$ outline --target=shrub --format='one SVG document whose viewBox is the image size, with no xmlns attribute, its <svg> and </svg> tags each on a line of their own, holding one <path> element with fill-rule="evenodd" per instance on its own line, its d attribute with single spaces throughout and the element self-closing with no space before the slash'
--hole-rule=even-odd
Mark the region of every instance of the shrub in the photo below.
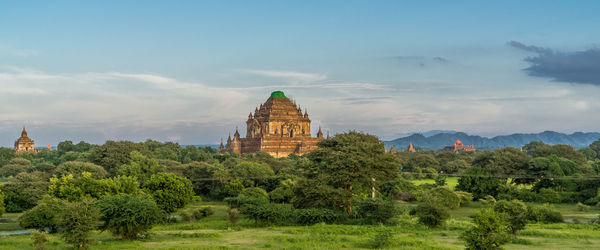
<svg viewBox="0 0 600 250">
<path fill-rule="evenodd" d="M 244 213 L 246 215 L 250 218 L 254 220 L 256 224 L 267 225 L 282 225 L 289 221 L 292 215 L 292 207 L 287 204 L 264 203 L 259 205 L 253 206 L 249 206 Z"/>
<path fill-rule="evenodd" d="M 235 208 L 240 210 L 240 212 L 244 212 L 245 211 L 247 207 L 252 206 L 260 205 L 261 204 L 268 203 L 268 201 L 266 200 L 257 199 L 251 198 L 247 198 L 244 196 L 240 196 L 236 197 L 229 197 L 224 199 L 224 201 L 228 204 L 230 208 Z"/>
<path fill-rule="evenodd" d="M 191 201 L 194 195 L 192 186 L 190 181 L 185 178 L 179 177 L 171 173 L 157 173 L 159 174 L 152 175 L 149 180 L 145 183 L 144 187 L 153 198 L 161 209 L 168 213 L 174 212 L 177 209 L 183 207 Z"/>
<path fill-rule="evenodd" d="M 57 167 L 55 172 L 57 176 L 65 176 L 71 174 L 74 176 L 78 176 L 85 172 L 91 173 L 92 178 L 96 179 L 100 179 L 104 178 L 108 175 L 106 170 L 101 166 L 92 163 L 76 161 L 68 161 L 61 164 Z"/>
<path fill-rule="evenodd" d="M 23 228 L 29 228 L 41 230 L 42 229 L 49 229 L 50 232 L 56 232 L 59 224 L 58 217 L 63 211 L 64 202 L 62 200 L 52 197 L 47 196 L 39 202 L 37 206 L 31 209 L 24 212 L 19 218 L 19 225 Z"/>
<path fill-rule="evenodd" d="M 429 227 L 436 227 L 442 225 L 450 216 L 446 208 L 432 204 L 420 204 L 413 210 L 411 212 L 412 215 L 417 215 L 419 223 L 421 223 Z"/>
<path fill-rule="evenodd" d="M 391 245 L 392 241 L 393 233 L 390 229 L 386 228 L 382 228 L 374 237 L 371 243 L 371 248 L 382 248 Z"/>
<path fill-rule="evenodd" d="M 294 195 L 293 187 L 289 186 L 279 186 L 269 193 L 269 197 L 272 202 L 283 203 L 289 203 Z"/>
<path fill-rule="evenodd" d="M 26 172 L 27 166 L 12 164 L 7 164 L 7 165 L 0 167 L 0 177 L 8 177 L 15 176 L 20 173 L 25 172 Z"/>
<path fill-rule="evenodd" d="M 32 231 L 31 234 L 32 245 L 37 249 L 35 250 L 43 250 L 45 245 L 49 240 L 48 235 L 46 232 L 40 231 Z"/>
<path fill-rule="evenodd" d="M 193 214 L 186 210 L 181 210 L 179 213 L 179 215 L 183 221 L 188 222 L 193 222 L 194 220 L 195 219 Z"/>
<path fill-rule="evenodd" d="M 249 187 L 251 188 L 247 188 L 243 189 L 240 195 L 251 199 L 258 199 L 268 201 L 269 199 L 269 197 L 267 193 L 264 189 L 256 187 Z"/>
<path fill-rule="evenodd" d="M 455 194 L 459 197 L 460 201 L 460 206 L 465 206 L 469 204 L 473 199 L 473 197 L 471 193 L 460 191 L 455 191 Z"/>
<path fill-rule="evenodd" d="M 367 199 L 360 201 L 357 205 L 357 215 L 361 218 L 365 219 L 366 222 L 371 224 L 378 223 L 386 223 L 397 214 L 397 210 L 393 202 L 388 200 L 376 199 Z"/>
<path fill-rule="evenodd" d="M 101 229 L 106 229 L 115 235 L 119 236 L 126 239 L 132 239 L 152 228 L 152 226 L 163 221 L 165 214 L 161 211 L 153 200 L 149 198 L 135 195 L 125 194 L 120 194 L 104 197 L 96 202 L 96 206 L 102 214 L 101 220 L 105 222 Z"/>
<path fill-rule="evenodd" d="M 203 218 L 209 217 L 209 216 L 213 215 L 215 211 L 214 210 L 212 207 L 202 207 L 204 208 L 200 208 L 194 211 L 193 214 L 194 219 L 199 220 Z"/>
<path fill-rule="evenodd" d="M 235 208 L 230 208 L 228 211 L 228 217 L 229 223 L 233 226 L 237 227 L 240 219 L 241 218 L 239 210 Z"/>
<path fill-rule="evenodd" d="M 5 184 L 0 187 L 4 194 L 4 200 L 6 207 L 6 211 L 12 213 L 25 211 L 37 205 L 37 203 L 47 191 L 49 183 L 47 181 L 47 176 L 45 173 L 37 172 L 31 173 L 21 173 L 11 179 Z"/>
<path fill-rule="evenodd" d="M 100 223 L 99 220 L 100 214 L 97 209 L 93 206 L 91 200 L 84 200 L 81 202 L 71 203 L 67 203 L 64 208 L 64 212 L 59 215 L 59 225 L 61 229 L 61 237 L 66 243 L 71 244 L 76 248 L 82 249 L 87 247 L 93 240 L 90 235 L 90 232 L 98 227 Z"/>
<path fill-rule="evenodd" d="M 442 206 L 448 209 L 455 209 L 459 207 L 461 203 L 460 197 L 453 191 L 446 187 L 437 187 L 426 191 L 422 194 L 421 200 L 427 203 L 438 204 L 436 205 Z"/>
<path fill-rule="evenodd" d="M 310 208 L 306 209 L 295 209 L 294 212 L 295 223 L 302 225 L 311 225 L 319 223 L 333 223 L 338 222 L 347 217 L 345 213 L 342 213 L 338 211 L 334 211 L 329 209 L 319 208 Z"/>
<path fill-rule="evenodd" d="M 5 211 L 4 195 L 1 189 L 0 191 L 0 216 L 2 216 L 2 215 Z"/>
<path fill-rule="evenodd" d="M 590 207 L 591 206 L 588 206 L 580 202 L 575 206 L 577 206 L 577 210 L 580 211 L 589 211 Z"/>
<path fill-rule="evenodd" d="M 502 213 L 498 213 L 491 209 L 482 209 L 474 214 L 474 226 L 461 234 L 460 238 L 465 241 L 466 249 L 500 249 L 502 245 L 509 242 L 512 238 L 509 232 L 508 224 L 504 219 Z"/>
<path fill-rule="evenodd" d="M 487 195 L 483 198 L 479 199 L 480 202 L 485 206 L 489 207 L 493 207 L 495 205 L 496 201 L 496 200 L 493 196 L 489 195 Z"/>
<path fill-rule="evenodd" d="M 504 213 L 506 214 L 506 217 L 509 224 L 510 233 L 514 234 L 518 231 L 524 229 L 527 222 L 527 209 L 526 205 L 522 202 L 518 200 L 507 201 L 505 200 L 500 200 L 495 204 L 493 208 L 495 212 Z"/>
<path fill-rule="evenodd" d="M 539 197 L 539 198 L 538 202 L 549 203 L 559 203 L 560 201 L 560 194 L 557 192 L 549 188 L 541 188 L 538 193 Z"/>
<path fill-rule="evenodd" d="M 535 222 L 550 223 L 556 223 L 563 222 L 564 220 L 561 213 L 558 211 L 551 208 L 546 205 L 542 206 L 528 206 L 527 209 L 527 216 L 528 220 Z"/>
<path fill-rule="evenodd" d="M 224 186 L 224 193 L 228 196 L 237 196 L 244 190 L 244 186 L 242 181 L 240 180 L 231 180 L 227 182 L 226 182 Z"/>
</svg>

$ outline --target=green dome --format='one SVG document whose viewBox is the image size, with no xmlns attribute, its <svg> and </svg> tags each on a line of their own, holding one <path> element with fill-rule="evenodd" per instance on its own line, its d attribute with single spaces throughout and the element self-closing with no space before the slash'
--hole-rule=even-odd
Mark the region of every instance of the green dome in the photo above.
<svg viewBox="0 0 600 250">
<path fill-rule="evenodd" d="M 275 91 L 271 93 L 271 97 L 282 98 L 287 98 L 283 92 L 281 91 Z"/>
</svg>

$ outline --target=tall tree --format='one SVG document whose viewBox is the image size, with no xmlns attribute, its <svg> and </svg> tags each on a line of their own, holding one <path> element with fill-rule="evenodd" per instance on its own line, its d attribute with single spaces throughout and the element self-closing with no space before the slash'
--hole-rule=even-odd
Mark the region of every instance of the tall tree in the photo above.
<svg viewBox="0 0 600 250">
<path fill-rule="evenodd" d="M 372 188 L 375 184 L 374 180 L 380 182 L 392 179 L 397 176 L 399 163 L 398 159 L 392 155 L 385 152 L 384 144 L 376 136 L 351 131 L 317 143 L 318 148 L 307 155 L 311 163 L 299 165 L 303 170 L 305 179 L 300 183 L 295 200 L 295 206 L 329 206 L 333 205 L 346 210 L 348 214 L 352 214 L 352 203 L 353 197 L 370 193 Z"/>
</svg>

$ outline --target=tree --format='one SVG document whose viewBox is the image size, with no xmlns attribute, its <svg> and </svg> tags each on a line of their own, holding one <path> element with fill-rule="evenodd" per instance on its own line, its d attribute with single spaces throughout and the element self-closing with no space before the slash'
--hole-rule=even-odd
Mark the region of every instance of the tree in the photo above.
<svg viewBox="0 0 600 250">
<path fill-rule="evenodd" d="M 191 182 L 187 178 L 182 178 L 170 173 L 157 173 L 159 174 L 152 175 L 150 179 L 145 183 L 144 188 L 154 199 L 159 207 L 168 213 L 174 212 L 177 209 L 183 207 L 190 202 L 194 194 Z"/>
<path fill-rule="evenodd" d="M 351 131 L 343 134 L 339 134 L 332 138 L 320 141 L 317 149 L 307 155 L 311 162 L 301 166 L 305 180 L 300 183 L 295 199 L 307 201 L 309 197 L 321 200 L 335 202 L 334 208 L 344 208 L 348 214 L 352 214 L 352 202 L 353 196 L 368 193 L 375 184 L 374 180 L 381 182 L 395 178 L 397 174 L 399 163 L 396 157 L 385 152 L 384 144 L 376 136 Z M 335 197 L 325 197 L 321 195 L 335 195 Z M 295 206 L 300 204 L 294 201 Z"/>
<path fill-rule="evenodd" d="M 243 189 L 239 195 L 251 199 L 256 199 L 268 201 L 269 199 L 269 197 L 267 193 L 264 189 L 256 187 L 251 187 Z"/>
<path fill-rule="evenodd" d="M 368 223 L 372 224 L 381 223 L 387 223 L 398 213 L 398 209 L 395 206 L 393 201 L 380 199 L 367 199 L 360 201 L 357 205 L 357 213 L 359 217 L 365 219 Z"/>
<path fill-rule="evenodd" d="M 596 152 L 596 156 L 599 160 L 600 158 L 600 139 L 596 141 L 591 144 L 590 144 L 589 148 Z"/>
<path fill-rule="evenodd" d="M 110 195 L 122 193 L 137 194 L 141 193 L 140 185 L 135 177 L 124 176 L 120 176 L 109 179 L 103 179 L 99 180 L 92 178 L 90 173 L 84 172 L 79 176 L 75 177 L 72 175 L 63 176 L 59 178 L 54 177 L 50 178 L 49 194 L 55 197 L 72 201 L 78 201 L 84 198 L 92 198 L 97 199 L 107 195 Z"/>
<path fill-rule="evenodd" d="M 508 200 L 501 200 L 495 203 L 493 208 L 496 212 L 505 214 L 509 225 L 510 232 L 514 235 L 516 232 L 525 228 L 527 221 L 527 209 L 526 205 L 522 202 L 518 200 L 506 201 Z"/>
<path fill-rule="evenodd" d="M 164 212 L 160 209 L 152 199 L 141 196 L 125 194 L 106 196 L 97 201 L 95 205 L 102 214 L 101 219 L 104 223 L 101 229 L 108 230 L 112 233 L 125 239 L 132 239 L 137 237 L 141 234 L 146 232 L 156 224 L 162 222 L 165 216 Z"/>
<path fill-rule="evenodd" d="M 158 172 L 159 170 L 159 166 L 157 161 L 144 155 L 137 151 L 132 151 L 130 154 L 130 163 L 122 165 L 119 169 L 119 174 L 127 176 L 135 176 L 142 184 L 150 178 L 150 176 Z"/>
<path fill-rule="evenodd" d="M 15 150 L 8 148 L 0 148 L 0 166 L 4 166 L 6 164 L 11 160 L 16 157 L 16 155 Z"/>
<path fill-rule="evenodd" d="M 74 176 L 78 176 L 85 172 L 90 173 L 92 178 L 101 179 L 106 177 L 107 173 L 105 169 L 101 166 L 92 163 L 77 161 L 68 161 L 61 164 L 57 167 L 55 172 L 57 176 L 63 176 L 71 174 Z"/>
<path fill-rule="evenodd" d="M 184 170 L 184 174 L 191 182 L 193 186 L 194 191 L 196 195 L 206 195 L 211 193 L 211 191 L 216 189 L 218 182 L 213 179 L 213 175 L 217 169 L 222 168 L 219 163 L 219 166 L 213 165 L 203 162 L 193 162 L 186 165 L 186 169 Z"/>
<path fill-rule="evenodd" d="M 468 249 L 501 249 L 501 245 L 502 245 L 510 241 L 513 238 L 509 232 L 508 224 L 504 219 L 504 214 L 498 213 L 491 209 L 482 209 L 474 214 L 474 226 L 461 234 L 460 238 L 465 241 L 466 247 Z"/>
<path fill-rule="evenodd" d="M 150 154 L 145 149 L 145 148 L 139 144 L 127 141 L 121 141 L 117 142 L 113 141 L 107 141 L 106 143 L 100 146 L 92 148 L 90 151 L 89 159 L 94 163 L 102 166 L 112 176 L 116 175 L 120 167 L 125 164 L 128 164 L 130 160 L 130 153 L 133 151 L 138 151 L 146 155 Z"/>
<path fill-rule="evenodd" d="M 245 187 L 259 186 L 264 184 L 266 179 L 274 175 L 274 171 L 266 164 L 262 163 L 246 161 L 242 161 L 237 164 L 231 169 L 230 173 L 232 178 L 241 179 L 243 182 Z"/>
<path fill-rule="evenodd" d="M 0 216 L 2 216 L 2 215 L 5 211 L 4 195 L 1 189 L 0 191 Z"/>
<path fill-rule="evenodd" d="M 465 171 L 464 176 L 460 177 L 458 181 L 458 185 L 454 189 L 472 193 L 475 200 L 481 199 L 487 195 L 497 196 L 499 188 L 502 183 L 501 179 L 493 177 L 490 177 L 490 171 L 487 170 L 480 167 L 472 167 Z"/>
<path fill-rule="evenodd" d="M 510 176 L 526 175 L 529 168 L 530 157 L 525 153 L 513 147 L 507 147 L 492 151 L 486 151 L 478 155 L 473 161 L 472 165 L 487 170 L 492 175 L 506 180 L 510 174 Z M 531 183 L 532 179 L 513 178 L 512 181 L 519 184 L 524 183 Z"/>
<path fill-rule="evenodd" d="M 93 206 L 93 202 L 90 200 L 84 200 L 80 202 L 70 203 L 65 204 L 64 208 L 64 212 L 59 215 L 59 225 L 61 229 L 61 237 L 66 243 L 71 244 L 76 248 L 83 249 L 89 247 L 88 246 L 93 240 L 90 235 L 91 231 L 96 229 L 100 224 L 99 220 L 100 216 L 98 209 Z"/>
<path fill-rule="evenodd" d="M 19 157 L 15 157 L 17 158 L 12 158 L 7 164 L 1 167 L 0 168 L 0 177 L 6 177 L 15 176 L 20 173 L 25 172 L 26 170 L 30 165 L 30 161 L 26 159 Z"/>
<path fill-rule="evenodd" d="M 47 175 L 45 173 L 37 172 L 31 173 L 21 173 L 12 178 L 4 185 L 0 186 L 5 196 L 6 212 L 21 212 L 31 208 L 37 205 L 38 200 L 40 200 L 44 194 L 46 194 L 48 189 L 49 183 L 47 179 Z"/>
<path fill-rule="evenodd" d="M 431 203 L 423 203 L 418 205 L 415 209 L 411 211 L 411 214 L 417 216 L 419 222 L 429 227 L 436 227 L 442 225 L 450 216 L 447 209 L 441 206 Z"/>
<path fill-rule="evenodd" d="M 63 211 L 64 202 L 57 198 L 46 196 L 38 204 L 38 205 L 29 210 L 25 211 L 19 218 L 19 225 L 23 228 L 29 228 L 41 230 L 46 228 L 50 229 L 50 232 L 56 232 L 59 225 L 59 221 L 58 217 Z"/>
</svg>

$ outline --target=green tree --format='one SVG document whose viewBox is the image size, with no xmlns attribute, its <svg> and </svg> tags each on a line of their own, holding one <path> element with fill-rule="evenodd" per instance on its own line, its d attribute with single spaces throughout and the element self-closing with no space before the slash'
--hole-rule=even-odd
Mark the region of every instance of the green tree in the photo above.
<svg viewBox="0 0 600 250">
<path fill-rule="evenodd" d="M 325 201 L 325 203 L 335 202 L 331 208 L 344 208 L 348 214 L 352 214 L 352 202 L 353 196 L 368 193 L 375 184 L 374 180 L 382 182 L 395 178 L 398 172 L 399 163 L 397 158 L 385 152 L 384 144 L 376 136 L 350 131 L 336 136 L 330 139 L 323 140 L 318 143 L 318 148 L 307 155 L 311 162 L 301 166 L 305 179 L 296 191 L 297 200 L 294 204 L 299 205 L 298 201 L 304 201 L 314 198 Z M 335 195 L 335 197 L 325 197 L 321 195 Z"/>
<path fill-rule="evenodd" d="M 508 225 L 511 233 L 516 235 L 516 232 L 525 228 L 527 221 L 527 209 L 526 205 L 522 202 L 518 200 L 506 201 L 508 200 L 501 200 L 497 201 L 493 208 L 496 212 L 500 213 L 504 213 L 509 225 Z"/>
<path fill-rule="evenodd" d="M 600 158 L 600 139 L 596 141 L 591 144 L 590 144 L 589 148 L 596 152 L 596 156 L 599 160 Z"/>
<path fill-rule="evenodd" d="M 46 228 L 50 229 L 50 232 L 56 232 L 58 228 L 59 224 L 59 220 L 58 216 L 63 212 L 63 206 L 65 205 L 63 201 L 57 198 L 46 196 L 38 204 L 38 205 L 29 210 L 25 211 L 19 218 L 19 225 L 23 228 L 32 229 L 36 229 L 41 230 Z"/>
<path fill-rule="evenodd" d="M 503 214 L 498 213 L 491 209 L 482 209 L 474 214 L 474 226 L 461 234 L 460 238 L 465 241 L 466 249 L 501 249 L 502 245 L 509 242 L 512 238 L 508 224 L 505 220 Z"/>
<path fill-rule="evenodd" d="M 106 177 L 107 173 L 105 169 L 101 166 L 92 163 L 77 161 L 68 161 L 59 165 L 56 169 L 55 173 L 59 176 L 63 176 L 71 174 L 75 176 L 80 176 L 84 171 L 90 173 L 92 178 L 100 179 Z"/>
<path fill-rule="evenodd" d="M 4 166 L 6 164 L 11 160 L 16 157 L 16 155 L 15 150 L 8 148 L 0 148 L 0 166 Z"/>
<path fill-rule="evenodd" d="M 122 165 L 130 163 L 130 155 L 132 151 L 138 151 L 146 155 L 149 154 L 145 148 L 142 145 L 127 141 L 121 141 L 117 142 L 113 141 L 107 141 L 105 144 L 92 148 L 89 155 L 89 159 L 94 163 L 102 166 L 112 176 L 117 174 L 119 169 Z"/>
<path fill-rule="evenodd" d="M 232 178 L 241 179 L 244 183 L 244 187 L 258 186 L 263 185 L 266 179 L 273 176 L 274 172 L 267 164 L 255 162 L 246 161 L 242 161 L 237 164 L 231 169 L 230 173 Z"/>
<path fill-rule="evenodd" d="M 417 216 L 419 222 L 429 227 L 436 227 L 442 225 L 450 216 L 446 208 L 432 203 L 423 203 L 418 205 L 415 209 L 411 211 L 411 214 Z"/>
<path fill-rule="evenodd" d="M 164 212 L 160 209 L 152 199 L 140 196 L 125 194 L 106 196 L 97 201 L 95 205 L 102 214 L 101 219 L 104 223 L 101 229 L 108 230 L 115 235 L 119 236 L 126 239 L 133 239 L 146 232 L 156 224 L 162 222 L 165 216 Z"/>
<path fill-rule="evenodd" d="M 127 176 L 133 176 L 137 178 L 141 183 L 143 183 L 148 180 L 151 176 L 159 171 L 159 166 L 157 161 L 144 155 L 137 151 L 132 151 L 130 154 L 130 159 L 131 159 L 129 164 L 122 165 L 119 170 L 119 174 Z"/>
<path fill-rule="evenodd" d="M 248 187 L 250 188 L 246 188 L 241 191 L 240 196 L 242 196 L 249 199 L 256 199 L 268 201 L 269 199 L 269 197 L 267 193 L 264 189 L 256 187 Z"/>
<path fill-rule="evenodd" d="M 458 179 L 458 184 L 454 189 L 468 192 L 473 194 L 473 198 L 477 200 L 485 197 L 486 195 L 497 196 L 499 191 L 499 188 L 502 183 L 503 179 L 492 177 L 490 176 L 491 174 L 489 170 L 479 167 L 471 167 L 465 172 L 463 176 Z"/>
<path fill-rule="evenodd" d="M 182 178 L 170 173 L 159 173 L 152 176 L 144 185 L 144 188 L 154 199 L 159 207 L 166 212 L 169 213 L 173 212 L 177 209 L 183 207 L 191 201 L 194 194 L 191 182 L 187 178 Z"/>
<path fill-rule="evenodd" d="M 5 211 L 4 195 L 1 189 L 0 190 L 0 216 L 2 216 L 2 215 Z"/>
<path fill-rule="evenodd" d="M 59 219 L 59 225 L 61 229 L 61 237 L 66 243 L 71 244 L 76 248 L 84 249 L 89 247 L 89 245 L 93 240 L 90 234 L 92 230 L 94 230 L 98 228 L 100 224 L 99 220 L 100 216 L 98 209 L 93 206 L 93 202 L 90 200 L 84 200 L 80 202 L 70 203 L 65 204 L 63 213 L 60 214 Z"/>
<path fill-rule="evenodd" d="M 0 188 L 4 193 L 5 197 L 6 211 L 12 213 L 25 211 L 37 205 L 37 203 L 48 190 L 49 182 L 45 173 L 37 172 L 31 173 L 21 173 L 12 178 L 5 184 L 0 187 Z"/>
</svg>

